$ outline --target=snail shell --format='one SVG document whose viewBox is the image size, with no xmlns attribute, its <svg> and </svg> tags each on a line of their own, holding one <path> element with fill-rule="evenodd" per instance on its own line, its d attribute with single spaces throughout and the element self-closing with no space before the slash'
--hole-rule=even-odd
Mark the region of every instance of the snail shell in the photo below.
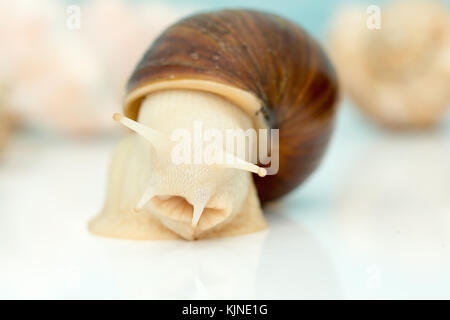
<svg viewBox="0 0 450 320">
<path fill-rule="evenodd" d="M 262 178 L 253 175 L 261 202 L 277 199 L 302 183 L 317 166 L 324 152 L 332 132 L 338 89 L 334 70 L 319 45 L 298 26 L 276 15 L 250 10 L 223 10 L 214 12 L 198 14 L 184 19 L 168 28 L 147 51 L 135 69 L 128 83 L 124 111 L 129 117 L 136 119 L 142 100 L 150 93 L 158 90 L 180 88 L 208 91 L 229 99 L 248 113 L 258 127 L 266 126 L 279 129 L 279 173 Z"/>
<path fill-rule="evenodd" d="M 279 143 L 272 145 L 272 152 L 278 152 L 279 169 L 277 173 L 263 178 L 254 175 L 253 182 L 249 172 L 232 169 L 218 169 L 205 165 L 201 168 L 192 166 L 176 167 L 166 161 L 156 160 L 134 136 L 121 141 L 114 154 L 110 178 L 110 188 L 104 210 L 90 225 L 90 230 L 97 234 L 130 238 L 154 239 L 172 238 L 168 229 L 185 239 L 194 239 L 241 234 L 265 229 L 266 225 L 259 203 L 279 198 L 303 182 L 316 167 L 323 154 L 332 132 L 337 96 L 337 85 L 334 71 L 319 45 L 296 25 L 275 15 L 249 10 L 224 10 L 199 14 L 184 19 L 167 29 L 145 53 L 129 80 L 124 105 L 125 117 L 114 115 L 116 119 L 139 133 L 150 132 L 147 138 L 154 146 L 162 143 L 153 137 L 186 125 L 199 117 L 208 125 L 218 128 L 279 128 Z M 151 181 L 140 199 L 135 194 L 142 193 L 141 179 Z M 264 176 L 264 169 L 251 169 L 244 169 Z M 135 211 L 149 213 L 149 216 L 136 216 Z"/>
</svg>

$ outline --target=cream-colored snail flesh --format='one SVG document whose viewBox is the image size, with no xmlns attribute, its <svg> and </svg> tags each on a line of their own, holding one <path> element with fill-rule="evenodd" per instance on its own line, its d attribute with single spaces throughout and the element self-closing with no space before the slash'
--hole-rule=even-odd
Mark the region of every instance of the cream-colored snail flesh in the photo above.
<svg viewBox="0 0 450 320">
<path fill-rule="evenodd" d="M 190 16 L 167 29 L 147 51 L 129 80 L 123 115 L 115 114 L 113 118 L 133 131 L 120 141 L 113 153 L 109 176 L 107 196 L 103 211 L 89 223 L 89 230 L 97 235 L 134 239 L 198 239 L 237 235 L 263 230 L 267 227 L 260 203 L 278 198 L 298 186 L 316 167 L 325 149 L 331 133 L 337 93 L 334 71 L 317 43 L 297 26 L 275 15 L 248 10 L 224 10 Z M 241 155 L 235 150 L 222 149 L 225 161 L 219 163 L 202 161 L 176 162 L 177 146 L 174 139 L 181 130 L 194 139 L 197 134 L 196 125 L 226 137 L 228 130 L 279 129 L 279 143 L 269 142 L 272 157 L 276 151 L 279 161 L 279 170 L 274 174 L 267 174 L 270 164 L 251 161 L 251 154 Z M 261 146 L 255 146 L 260 140 L 246 139 L 246 150 L 258 150 Z M 190 156 L 194 158 L 201 153 L 194 147 Z"/>
</svg>

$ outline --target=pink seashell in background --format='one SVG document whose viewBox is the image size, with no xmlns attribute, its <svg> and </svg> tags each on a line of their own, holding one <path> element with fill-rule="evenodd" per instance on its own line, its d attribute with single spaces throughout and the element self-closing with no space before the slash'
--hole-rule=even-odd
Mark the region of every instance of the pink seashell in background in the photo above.
<svg viewBox="0 0 450 320">
<path fill-rule="evenodd" d="M 55 0 L 17 0 L 0 3 L 0 46 L 7 49 L 0 52 L 0 83 L 5 89 L 1 98 L 1 106 L 21 116 L 22 122 L 35 127 L 43 127 L 57 133 L 79 136 L 100 134 L 117 129 L 111 120 L 111 114 L 120 109 L 122 97 L 129 70 L 139 59 L 149 39 L 153 40 L 163 29 L 185 13 L 169 5 L 146 3 L 135 4 L 119 0 L 97 0 L 80 3 L 81 30 L 70 30 L 66 25 L 67 17 L 66 6 Z"/>
</svg>

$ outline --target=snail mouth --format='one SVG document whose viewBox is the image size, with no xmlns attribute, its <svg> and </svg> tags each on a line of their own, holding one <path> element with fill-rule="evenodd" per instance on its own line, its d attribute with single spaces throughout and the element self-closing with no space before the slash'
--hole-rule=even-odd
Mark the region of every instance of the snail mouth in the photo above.
<svg viewBox="0 0 450 320">
<path fill-rule="evenodd" d="M 194 206 L 181 196 L 153 196 L 150 201 L 153 206 L 157 211 L 157 213 L 165 218 L 185 224 L 192 225 Z M 215 226 L 226 219 L 229 215 L 230 210 L 227 208 L 218 208 L 206 206 L 203 211 L 196 227 L 192 227 L 201 230 L 205 230 Z"/>
</svg>

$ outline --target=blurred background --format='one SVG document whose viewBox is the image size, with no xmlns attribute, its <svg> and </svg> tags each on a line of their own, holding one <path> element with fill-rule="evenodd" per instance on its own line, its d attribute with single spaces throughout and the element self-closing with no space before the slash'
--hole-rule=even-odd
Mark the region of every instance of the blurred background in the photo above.
<svg viewBox="0 0 450 320">
<path fill-rule="evenodd" d="M 0 0 L 0 182 L 0 298 L 368 298 L 450 298 L 450 88 L 450 1 L 315 1 L 311 0 L 245 1 L 148 1 L 102 0 L 69 1 L 47 0 Z M 112 149 L 123 131 L 111 119 L 112 112 L 120 111 L 127 78 L 146 49 L 162 30 L 187 14 L 225 7 L 252 8 L 274 12 L 298 23 L 320 42 L 336 67 L 341 87 L 341 100 L 333 139 L 319 169 L 297 190 L 265 209 L 271 228 L 267 232 L 236 238 L 196 242 L 138 242 L 97 238 L 87 233 L 86 224 L 102 207 L 106 189 L 106 175 Z"/>
</svg>

